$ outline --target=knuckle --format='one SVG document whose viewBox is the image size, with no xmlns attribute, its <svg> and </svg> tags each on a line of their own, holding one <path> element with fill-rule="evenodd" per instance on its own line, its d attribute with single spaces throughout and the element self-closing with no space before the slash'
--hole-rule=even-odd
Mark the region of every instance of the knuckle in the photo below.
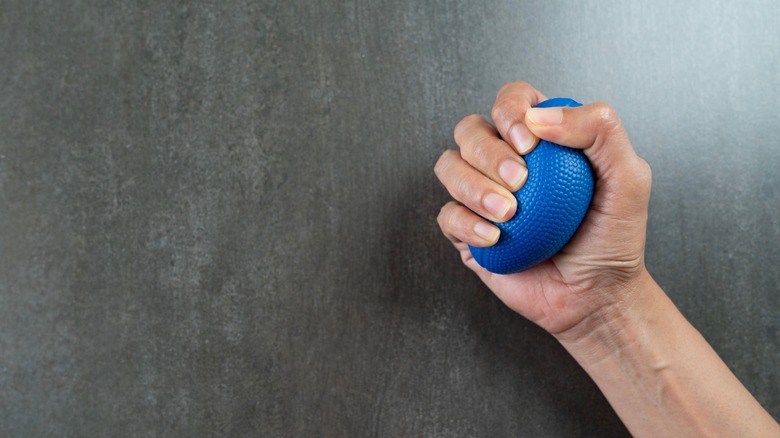
<svg viewBox="0 0 780 438">
<path fill-rule="evenodd" d="M 500 125 L 502 121 L 506 119 L 506 115 L 507 111 L 502 99 L 499 98 L 495 103 L 491 110 L 491 119 L 498 125 Z"/>
<path fill-rule="evenodd" d="M 471 127 L 483 120 L 482 116 L 478 114 L 472 114 L 462 118 L 456 125 L 454 129 L 454 137 L 456 144 L 461 145 L 465 138 L 467 133 Z"/>
<path fill-rule="evenodd" d="M 467 155 L 467 161 L 474 164 L 483 163 L 487 162 L 490 154 L 490 148 L 491 138 L 488 136 L 480 136 L 475 138 L 469 144 L 464 146 L 463 152 Z"/>
<path fill-rule="evenodd" d="M 596 114 L 600 125 L 607 131 L 611 131 L 619 127 L 621 124 L 619 117 L 613 106 L 605 102 L 598 102 L 594 104 Z"/>
<path fill-rule="evenodd" d="M 455 213 L 457 209 L 453 208 L 449 210 L 449 211 L 445 221 L 449 230 L 450 230 L 455 234 L 460 235 L 459 231 L 461 230 L 460 221 Z"/>
<path fill-rule="evenodd" d="M 450 149 L 444 151 L 437 161 L 434 166 L 434 173 L 440 178 L 447 168 L 453 157 L 453 154 L 457 152 Z"/>
<path fill-rule="evenodd" d="M 447 217 L 449 209 L 450 203 L 448 203 L 441 207 L 441 208 L 437 216 L 437 223 L 439 224 L 440 228 L 444 229 L 446 225 Z"/>
<path fill-rule="evenodd" d="M 648 162 L 644 159 L 638 156 L 637 173 L 637 178 L 642 187 L 643 187 L 647 190 L 649 190 L 652 184 L 652 168 Z"/>
<path fill-rule="evenodd" d="M 521 81 L 515 81 L 509 82 L 505 84 L 499 89 L 498 94 L 499 96 L 507 92 L 512 91 L 516 89 L 524 89 L 530 87 L 530 83 L 529 85 L 528 82 L 520 80 Z"/>
<path fill-rule="evenodd" d="M 512 81 L 514 82 L 508 82 L 502 85 L 499 89 L 496 95 L 498 100 L 502 95 L 503 95 L 508 92 L 511 88 L 515 86 L 516 82 Z"/>
<path fill-rule="evenodd" d="M 460 195 L 464 200 L 468 200 L 472 199 L 472 195 L 473 191 L 472 185 L 467 179 L 463 178 L 462 179 L 458 179 L 455 183 L 454 189 L 456 193 Z"/>
<path fill-rule="evenodd" d="M 513 123 L 520 119 L 519 114 L 515 111 L 513 111 L 510 100 L 498 99 L 491 110 L 491 117 L 495 124 L 498 130 L 506 134 L 506 132 Z"/>
<path fill-rule="evenodd" d="M 435 164 L 433 169 L 435 174 L 439 177 L 441 176 L 441 173 L 445 164 L 443 163 L 445 154 L 447 152 L 445 152 L 438 158 Z"/>
<path fill-rule="evenodd" d="M 640 206 L 645 206 L 650 195 L 652 180 L 652 172 L 648 163 L 640 157 L 636 156 L 636 159 L 624 167 L 621 173 L 621 180 L 624 188 L 629 195 L 629 199 L 633 200 L 633 203 Z"/>
<path fill-rule="evenodd" d="M 441 230 L 446 233 L 457 236 L 461 239 L 463 236 L 464 226 L 457 216 L 457 205 L 453 200 L 443 206 L 437 218 L 437 221 Z"/>
<path fill-rule="evenodd" d="M 479 206 L 481 203 L 483 189 L 474 177 L 465 177 L 457 179 L 454 183 L 453 191 L 455 198 L 470 207 Z"/>
<path fill-rule="evenodd" d="M 468 226 L 468 221 L 463 219 L 463 215 L 459 216 L 452 214 L 449 219 L 449 223 L 450 229 L 452 234 L 456 236 L 461 240 L 465 240 L 469 239 L 471 233 Z"/>
<path fill-rule="evenodd" d="M 652 178 L 652 168 L 650 164 L 644 159 L 640 157 L 638 157 L 640 171 L 644 177 L 649 179 Z"/>
</svg>

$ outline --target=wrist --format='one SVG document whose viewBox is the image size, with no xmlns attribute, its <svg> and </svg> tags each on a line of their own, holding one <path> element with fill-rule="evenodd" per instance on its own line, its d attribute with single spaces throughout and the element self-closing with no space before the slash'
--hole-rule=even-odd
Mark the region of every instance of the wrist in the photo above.
<svg viewBox="0 0 780 438">
<path fill-rule="evenodd" d="M 646 271 L 626 294 L 626 299 L 618 300 L 575 327 L 556 336 L 600 388 L 633 436 L 780 436 L 780 427 L 740 383 L 697 330 L 689 323 Z"/>
<path fill-rule="evenodd" d="M 622 284 L 607 294 L 617 298 L 601 306 L 573 327 L 554 335 L 557 340 L 583 365 L 600 362 L 604 357 L 616 354 L 637 344 L 642 342 L 650 325 L 654 325 L 664 318 L 663 314 L 668 310 L 668 305 L 673 306 L 659 286 L 655 282 L 644 268 L 634 281 Z"/>
</svg>

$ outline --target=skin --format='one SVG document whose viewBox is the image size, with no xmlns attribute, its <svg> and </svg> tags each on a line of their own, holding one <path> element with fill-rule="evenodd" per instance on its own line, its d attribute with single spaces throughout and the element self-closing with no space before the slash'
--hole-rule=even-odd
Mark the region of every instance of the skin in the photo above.
<svg viewBox="0 0 780 438">
<path fill-rule="evenodd" d="M 780 436 L 780 427 L 743 386 L 696 329 L 692 327 L 648 273 L 644 260 L 647 213 L 652 178 L 650 166 L 636 154 L 615 109 L 603 102 L 576 108 L 530 109 L 547 98 L 526 82 L 511 82 L 500 89 L 491 113 L 495 127 L 479 115 L 466 116 L 455 128 L 454 134 L 459 150 L 444 151 L 433 170 L 455 200 L 444 205 L 437 219 L 442 231 L 459 252 L 462 260 L 506 305 L 551 333 L 589 373 L 634 436 Z M 500 230 L 483 218 L 502 223 L 512 217 L 518 207 L 512 193 L 523 186 L 528 174 L 522 156 L 533 150 L 540 138 L 585 151 L 597 178 L 591 206 L 575 236 L 555 257 L 532 269 L 511 275 L 492 274 L 478 265 L 471 255 L 467 244 L 483 247 L 495 244 Z"/>
</svg>

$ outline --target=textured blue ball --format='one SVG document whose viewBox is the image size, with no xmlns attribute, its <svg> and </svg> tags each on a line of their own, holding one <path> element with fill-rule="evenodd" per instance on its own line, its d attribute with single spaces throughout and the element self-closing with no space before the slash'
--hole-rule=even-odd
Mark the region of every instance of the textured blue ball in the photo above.
<svg viewBox="0 0 780 438">
<path fill-rule="evenodd" d="M 499 241 L 491 247 L 481 248 L 470 246 L 471 253 L 481 266 L 494 273 L 507 274 L 527 270 L 552 257 L 571 239 L 585 216 L 591 200 L 594 183 L 592 171 L 588 160 L 582 151 L 569 148 L 545 141 L 540 141 L 539 145 L 525 157 L 529 172 L 527 181 L 523 187 L 514 194 L 518 202 L 518 210 L 513 218 L 503 223 L 494 223 L 502 231 Z M 582 104 L 570 99 L 556 98 L 540 103 L 536 107 L 576 107 Z"/>
</svg>

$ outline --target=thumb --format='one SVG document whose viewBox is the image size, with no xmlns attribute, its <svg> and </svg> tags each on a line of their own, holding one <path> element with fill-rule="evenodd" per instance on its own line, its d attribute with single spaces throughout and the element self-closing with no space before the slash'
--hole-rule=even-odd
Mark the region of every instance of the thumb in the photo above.
<svg viewBox="0 0 780 438">
<path fill-rule="evenodd" d="M 582 149 L 590 161 L 597 180 L 597 189 L 606 189 L 607 198 L 617 202 L 617 206 L 610 201 L 611 207 L 630 207 L 631 213 L 646 211 L 650 190 L 651 171 L 649 165 L 635 153 L 621 121 L 613 107 L 605 103 L 595 103 L 575 108 L 568 107 L 530 108 L 525 115 L 525 123 L 531 132 L 542 139 L 573 148 Z"/>
</svg>

